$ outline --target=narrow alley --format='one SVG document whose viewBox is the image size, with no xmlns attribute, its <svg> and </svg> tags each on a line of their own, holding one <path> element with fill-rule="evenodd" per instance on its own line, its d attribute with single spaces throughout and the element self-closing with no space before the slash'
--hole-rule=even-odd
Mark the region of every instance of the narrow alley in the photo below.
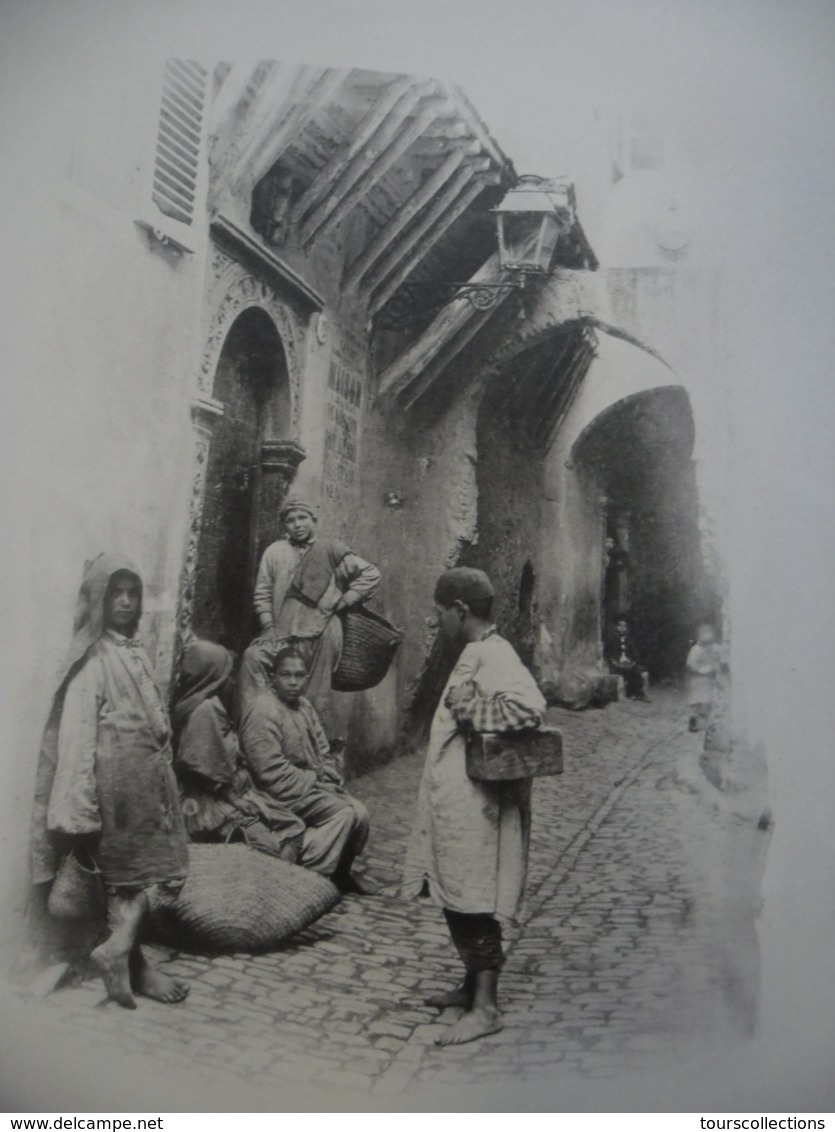
<svg viewBox="0 0 835 1132">
<path fill-rule="evenodd" d="M 675 693 L 658 691 L 651 706 L 622 700 L 601 711 L 548 713 L 564 735 L 567 765 L 563 777 L 537 781 L 528 893 L 521 929 L 512 935 L 500 989 L 506 1018 L 503 1032 L 471 1045 L 440 1050 L 432 1042 L 447 1021 L 422 1004 L 424 994 L 452 985 L 460 971 L 437 908 L 398 900 L 397 886 L 421 768 L 420 755 L 400 758 L 352 784 L 373 815 L 368 873 L 382 888 L 377 898 L 349 898 L 278 953 L 211 957 L 159 951 L 166 969 L 191 980 L 190 998 L 173 1008 L 143 1000 L 134 1015 L 102 1001 L 101 985 L 93 980 L 27 1005 L 59 1043 L 71 1035 L 74 1048 L 135 1058 L 141 1063 L 204 1078 L 216 1088 L 247 1089 L 276 1105 L 287 1105 L 288 1089 L 343 1089 L 354 1104 L 397 1105 L 449 1090 L 570 1075 L 611 1080 L 712 1042 L 743 1040 L 753 1025 L 756 994 L 756 862 L 762 851 L 755 817 L 738 814 L 700 774 L 699 757 L 703 736 L 688 734 L 682 705 Z"/>
</svg>

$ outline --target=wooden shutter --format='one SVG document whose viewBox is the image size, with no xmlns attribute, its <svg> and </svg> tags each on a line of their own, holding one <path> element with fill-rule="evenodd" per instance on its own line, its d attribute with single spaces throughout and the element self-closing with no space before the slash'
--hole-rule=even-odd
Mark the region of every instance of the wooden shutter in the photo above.
<svg viewBox="0 0 835 1132">
<path fill-rule="evenodd" d="M 155 149 L 152 189 L 152 199 L 163 215 L 190 226 L 194 217 L 206 107 L 207 72 L 199 63 L 170 59 L 165 65 L 160 115 Z"/>
</svg>

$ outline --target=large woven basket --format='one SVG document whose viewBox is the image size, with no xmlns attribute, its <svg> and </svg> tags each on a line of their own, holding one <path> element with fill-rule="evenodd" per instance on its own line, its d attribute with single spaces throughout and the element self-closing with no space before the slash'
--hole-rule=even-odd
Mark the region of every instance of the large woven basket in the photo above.
<svg viewBox="0 0 835 1132">
<path fill-rule="evenodd" d="M 332 678 L 332 686 L 335 690 L 347 692 L 361 691 L 374 687 L 382 681 L 403 638 L 403 633 L 381 616 L 361 606 L 355 606 L 340 615 L 343 626 L 343 642 L 340 660 Z"/>
<path fill-rule="evenodd" d="M 308 926 L 335 906 L 339 899 L 338 890 L 329 880 L 314 872 L 261 853 L 241 844 L 190 844 L 189 849 L 189 875 L 181 892 L 174 902 L 152 895 L 151 924 L 154 934 L 171 943 L 216 951 L 262 951 L 277 947 Z"/>
</svg>

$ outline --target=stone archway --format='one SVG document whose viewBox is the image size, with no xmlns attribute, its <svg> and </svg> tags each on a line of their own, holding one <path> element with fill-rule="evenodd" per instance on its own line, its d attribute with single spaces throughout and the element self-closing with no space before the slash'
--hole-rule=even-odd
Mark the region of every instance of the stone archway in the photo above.
<svg viewBox="0 0 835 1132">
<path fill-rule="evenodd" d="M 600 644 L 616 611 L 630 613 L 653 679 L 673 678 L 681 669 L 694 620 L 716 613 L 715 587 L 705 570 L 699 525 L 695 469 L 692 459 L 694 427 L 689 397 L 665 362 L 626 339 L 597 331 L 594 358 L 561 423 L 544 463 L 540 576 L 541 611 L 555 645 L 559 666 L 589 665 L 597 660 Z M 614 546 L 607 548 L 606 537 L 614 538 Z"/>
<path fill-rule="evenodd" d="M 178 622 L 180 642 L 193 632 L 240 651 L 258 630 L 251 611 L 251 594 L 257 562 L 265 546 L 278 536 L 278 509 L 305 453 L 296 440 L 299 430 L 298 366 L 276 325 L 276 299 L 263 306 L 264 285 L 236 269 L 215 312 L 201 367 L 200 385 L 202 392 L 193 404 L 196 462 L 191 501 L 189 535 L 183 571 Z"/>
<path fill-rule="evenodd" d="M 694 431 L 689 399 L 681 386 L 667 385 L 631 395 L 608 407 L 585 428 L 573 446 L 571 461 L 576 474 L 600 506 L 605 534 L 614 541 L 603 560 L 604 569 L 617 569 L 617 587 L 605 584 L 599 624 L 605 633 L 619 614 L 628 616 L 652 680 L 673 678 L 680 672 L 695 622 L 712 614 L 714 599 L 704 572 L 698 521 L 698 499 L 692 453 Z"/>
<path fill-rule="evenodd" d="M 290 425 L 292 438 L 297 440 L 300 429 L 301 407 L 301 355 L 304 347 L 305 329 L 301 317 L 292 306 L 281 300 L 271 287 L 217 247 L 212 251 L 211 270 L 213 279 L 208 300 L 211 317 L 206 329 L 198 377 L 200 394 L 210 396 L 221 351 L 231 327 L 239 315 L 250 308 L 258 308 L 268 314 L 281 340 L 285 358 L 290 400 Z"/>
</svg>

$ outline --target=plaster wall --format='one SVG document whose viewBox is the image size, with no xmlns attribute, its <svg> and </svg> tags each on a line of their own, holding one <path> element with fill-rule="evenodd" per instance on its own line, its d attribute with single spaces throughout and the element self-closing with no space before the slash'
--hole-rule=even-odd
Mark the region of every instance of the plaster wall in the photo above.
<svg viewBox="0 0 835 1132">
<path fill-rule="evenodd" d="M 363 446 L 370 455 L 362 464 L 362 506 L 357 513 L 353 540 L 358 549 L 380 567 L 383 582 L 373 605 L 405 632 L 404 639 L 387 680 L 377 688 L 355 697 L 354 733 L 358 736 L 354 767 L 360 770 L 397 753 L 396 744 L 413 698 L 425 681 L 435 633 L 426 623 L 433 611 L 434 581 L 445 568 L 457 563 L 477 537 L 476 427 L 479 392 L 464 391 L 438 420 L 404 420 L 388 407 L 371 405 L 364 423 Z M 403 502 L 392 507 L 385 498 L 394 491 Z"/>
<path fill-rule="evenodd" d="M 85 563 L 104 549 L 121 550 L 135 561 L 145 580 L 145 613 L 141 630 L 162 673 L 169 666 L 191 471 L 190 397 L 193 385 L 205 248 L 198 240 L 191 254 L 171 254 L 134 222 L 142 218 L 144 171 L 137 159 L 159 107 L 159 74 L 107 74 L 97 76 L 112 97 L 100 101 L 95 83 L 74 85 L 55 110 L 67 120 L 49 123 L 50 150 L 31 155 L 40 166 L 36 189 L 29 180 L 11 185 L 9 212 L 28 216 L 36 206 L 39 225 L 9 234 L 9 249 L 20 266 L 19 289 L 38 300 L 10 330 L 6 357 L 18 394 L 9 400 L 5 448 L 8 482 L 15 483 L 7 525 L 7 592 L 17 596 L 5 623 L 16 645 L 4 658 L 6 765 L 3 830 L 15 853 L 4 854 L 0 898 L 7 932 L 20 932 L 26 890 L 28 829 L 37 752 L 58 666 L 70 639 L 75 602 Z M 112 91 L 122 96 L 114 114 Z"/>
</svg>

